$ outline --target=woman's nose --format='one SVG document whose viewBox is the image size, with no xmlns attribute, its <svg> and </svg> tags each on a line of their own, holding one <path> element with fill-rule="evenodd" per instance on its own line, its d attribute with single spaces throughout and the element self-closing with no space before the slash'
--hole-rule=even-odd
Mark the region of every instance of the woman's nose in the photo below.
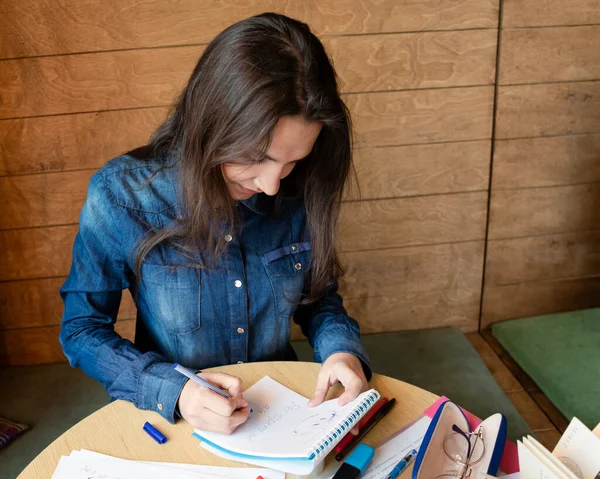
<svg viewBox="0 0 600 479">
<path fill-rule="evenodd" d="M 261 191 L 270 196 L 274 196 L 278 191 L 280 186 L 281 174 L 282 173 L 281 168 L 275 167 L 268 170 L 263 171 L 260 175 L 255 178 L 254 183 Z"/>
</svg>

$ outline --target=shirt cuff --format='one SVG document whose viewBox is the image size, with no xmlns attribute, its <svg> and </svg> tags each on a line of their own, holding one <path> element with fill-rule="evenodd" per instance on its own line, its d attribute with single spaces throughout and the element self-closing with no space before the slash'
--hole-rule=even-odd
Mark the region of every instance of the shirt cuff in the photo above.
<svg viewBox="0 0 600 479">
<path fill-rule="evenodd" d="M 323 363 L 328 357 L 336 353 L 348 353 L 353 355 L 360 360 L 367 381 L 370 381 L 372 374 L 370 360 L 366 351 L 355 328 L 350 325 L 346 325 L 338 323 L 334 328 L 328 328 L 327 334 L 321 334 L 319 339 L 314 343 L 314 351 L 315 361 Z"/>
<path fill-rule="evenodd" d="M 138 391 L 138 407 L 142 409 L 155 411 L 171 423 L 174 423 L 176 418 L 176 409 L 179 397 L 184 386 L 188 378 L 174 370 L 171 363 L 154 363 L 141 373 L 139 380 Z"/>
</svg>

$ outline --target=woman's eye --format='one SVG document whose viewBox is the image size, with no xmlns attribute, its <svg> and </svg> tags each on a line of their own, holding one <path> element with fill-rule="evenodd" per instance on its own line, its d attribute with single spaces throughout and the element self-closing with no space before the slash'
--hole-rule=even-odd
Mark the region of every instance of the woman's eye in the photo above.
<svg viewBox="0 0 600 479">
<path fill-rule="evenodd" d="M 265 159 L 264 157 L 257 157 L 245 156 L 247 157 L 243 157 L 243 163 L 248 165 L 252 165 L 259 164 L 263 163 Z"/>
</svg>

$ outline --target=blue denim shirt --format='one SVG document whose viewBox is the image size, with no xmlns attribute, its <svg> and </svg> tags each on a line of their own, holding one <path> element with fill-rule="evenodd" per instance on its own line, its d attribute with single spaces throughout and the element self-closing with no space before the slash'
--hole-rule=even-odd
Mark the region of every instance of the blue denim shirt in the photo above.
<svg viewBox="0 0 600 479">
<path fill-rule="evenodd" d="M 60 293 L 65 304 L 60 340 L 69 362 L 104 384 L 110 397 L 132 401 L 138 408 L 156 411 L 172 423 L 179 395 L 187 379 L 172 369 L 173 361 L 198 370 L 215 366 L 252 361 L 296 360 L 290 344 L 290 318 L 297 322 L 313 347 L 315 360 L 321 362 L 334 353 L 347 352 L 360 358 L 368 378 L 370 374 L 368 357 L 360 342 L 358 323 L 347 315 L 335 285 L 316 303 L 298 306 L 311 256 L 311 242 L 303 235 L 306 211 L 300 202 L 285 202 L 279 214 L 272 214 L 269 197 L 261 193 L 237 204 L 241 219 L 239 231 L 223 231 L 225 251 L 215 268 L 201 269 L 183 265 L 190 263 L 174 247 L 162 244 L 153 249 L 142 264 L 140 279 L 134 277 L 133 252 L 138 242 L 149 230 L 167 226 L 181 214 L 177 192 L 177 167 L 163 169 L 158 159 L 142 160 L 126 155 L 111 161 L 92 177 L 74 245 L 72 267 Z M 114 329 L 122 293 L 126 289 L 130 290 L 137 306 L 135 345 L 119 336 Z"/>
</svg>

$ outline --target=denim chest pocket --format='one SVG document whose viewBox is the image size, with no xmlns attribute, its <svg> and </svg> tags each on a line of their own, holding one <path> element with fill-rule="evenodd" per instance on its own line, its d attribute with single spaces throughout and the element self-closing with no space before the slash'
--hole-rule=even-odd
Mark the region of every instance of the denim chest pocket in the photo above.
<svg viewBox="0 0 600 479">
<path fill-rule="evenodd" d="M 300 243 L 294 243 L 274 250 L 262 256 L 261 260 L 267 272 L 272 287 L 277 314 L 286 318 L 290 318 L 295 310 L 301 298 L 304 285 L 304 278 L 310 264 L 312 247 L 310 242 L 302 242 Z"/>
<path fill-rule="evenodd" d="M 169 332 L 179 334 L 190 333 L 201 326 L 200 310 L 200 301 L 201 271 L 196 268 L 179 266 L 177 267 L 157 264 L 143 263 L 141 268 L 142 278 L 140 291 L 149 307 L 152 317 L 159 322 Z"/>
</svg>

